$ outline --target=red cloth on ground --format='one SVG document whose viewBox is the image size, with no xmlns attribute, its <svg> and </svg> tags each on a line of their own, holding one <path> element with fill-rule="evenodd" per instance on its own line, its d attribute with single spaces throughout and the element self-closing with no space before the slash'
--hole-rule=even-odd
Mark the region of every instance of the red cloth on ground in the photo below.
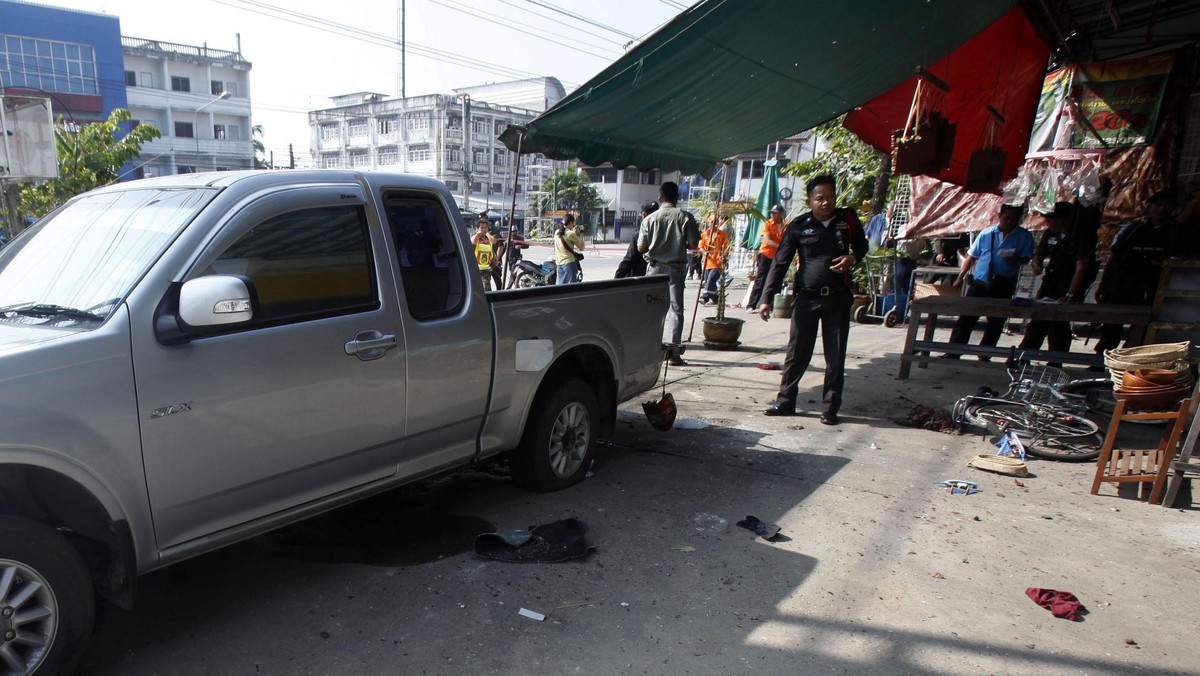
<svg viewBox="0 0 1200 676">
<path fill-rule="evenodd" d="M 1077 620 L 1078 612 L 1085 609 L 1076 596 L 1069 592 L 1032 587 L 1026 589 L 1027 596 L 1040 606 L 1051 611 L 1055 617 L 1064 618 L 1073 621 Z"/>
</svg>

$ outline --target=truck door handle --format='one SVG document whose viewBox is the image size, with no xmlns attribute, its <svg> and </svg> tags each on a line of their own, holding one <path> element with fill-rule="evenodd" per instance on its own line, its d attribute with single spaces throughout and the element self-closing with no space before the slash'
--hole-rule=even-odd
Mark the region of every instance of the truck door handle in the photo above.
<svg viewBox="0 0 1200 676">
<path fill-rule="evenodd" d="M 397 340 L 394 334 L 383 334 L 375 330 L 365 330 L 357 333 L 354 339 L 345 344 L 345 351 L 347 355 L 355 356 L 363 362 L 382 358 L 387 350 L 396 347 Z"/>
</svg>

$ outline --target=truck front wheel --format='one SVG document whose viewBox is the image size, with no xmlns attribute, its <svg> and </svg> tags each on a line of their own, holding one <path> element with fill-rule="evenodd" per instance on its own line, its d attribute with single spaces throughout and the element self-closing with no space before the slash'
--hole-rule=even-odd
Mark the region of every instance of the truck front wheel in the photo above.
<svg viewBox="0 0 1200 676">
<path fill-rule="evenodd" d="M 555 491 L 574 485 L 583 479 L 590 466 L 594 451 L 596 427 L 599 420 L 595 393 L 585 382 L 576 378 L 568 378 L 552 384 L 536 397 L 520 447 L 513 454 L 511 462 L 512 476 L 519 485 L 528 489 L 543 492 Z"/>
<path fill-rule="evenodd" d="M 95 608 L 95 595 L 88 572 L 74 548 L 59 533 L 39 523 L 18 517 L 0 516 L 0 674 L 70 673 L 81 658 L 92 627 Z"/>
</svg>

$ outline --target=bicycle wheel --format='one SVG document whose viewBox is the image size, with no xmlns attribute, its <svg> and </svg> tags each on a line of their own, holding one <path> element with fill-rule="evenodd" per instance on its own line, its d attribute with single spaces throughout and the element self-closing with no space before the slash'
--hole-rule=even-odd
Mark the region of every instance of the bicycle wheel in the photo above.
<svg viewBox="0 0 1200 676">
<path fill-rule="evenodd" d="M 1070 461 L 1081 461 L 1093 460 L 1099 455 L 1103 440 L 1096 423 L 1082 416 L 1077 416 L 1053 407 L 1035 407 L 1019 402 L 1009 404 L 996 402 L 965 407 L 963 419 L 983 428 L 998 436 L 1010 431 L 1016 433 L 1029 455 L 1046 459 Z"/>
<path fill-rule="evenodd" d="M 1063 410 L 1049 407 L 1042 407 L 1031 412 L 1033 430 L 1026 449 L 1030 455 L 1047 459 L 1080 462 L 1096 459 L 1099 455 L 1104 439 L 1099 427 L 1095 422 L 1081 415 L 1076 415 Z"/>
<path fill-rule="evenodd" d="M 1062 387 L 1061 392 L 1073 398 L 1080 397 L 1079 403 L 1085 407 L 1085 415 L 1099 425 L 1102 430 L 1107 428 L 1116 404 L 1112 381 L 1108 379 L 1089 379 L 1073 381 Z"/>
<path fill-rule="evenodd" d="M 985 403 L 968 405 L 962 409 L 961 420 L 966 423 L 982 428 L 994 434 L 1001 434 L 1010 430 L 1015 431 L 1024 438 L 1029 435 L 1030 427 L 1026 405 L 1020 402 L 1010 402 L 993 401 Z"/>
</svg>

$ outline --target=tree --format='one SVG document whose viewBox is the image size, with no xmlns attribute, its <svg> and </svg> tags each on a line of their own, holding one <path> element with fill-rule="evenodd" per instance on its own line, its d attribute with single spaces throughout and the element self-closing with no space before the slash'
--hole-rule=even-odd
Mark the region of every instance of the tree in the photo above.
<svg viewBox="0 0 1200 676">
<path fill-rule="evenodd" d="M 792 163 L 782 169 L 782 174 L 799 177 L 803 183 L 819 174 L 832 174 L 837 182 L 837 190 L 843 204 L 861 210 L 872 199 L 881 172 L 883 160 L 889 159 L 842 126 L 844 115 L 815 127 L 815 133 L 826 141 L 827 147 L 810 159 Z M 885 182 L 890 178 L 890 160 L 883 174 Z M 872 207 L 871 212 L 882 209 L 881 205 Z"/>
<path fill-rule="evenodd" d="M 152 125 L 139 125 L 119 138 L 117 134 L 125 132 L 121 125 L 131 119 L 130 111 L 123 109 L 113 109 L 107 121 L 90 123 L 78 128 L 65 126 L 60 116 L 55 131 L 55 139 L 59 177 L 35 184 L 22 186 L 19 198 L 20 209 L 28 216 L 41 217 L 76 195 L 117 181 L 121 167 L 138 158 L 143 143 L 161 137 L 161 132 Z"/>
<path fill-rule="evenodd" d="M 265 131 L 261 124 L 252 125 L 252 142 L 254 157 L 254 169 L 273 169 L 272 165 L 266 158 L 266 153 L 265 146 L 261 138 L 265 136 Z"/>
<path fill-rule="evenodd" d="M 581 213 L 602 208 L 605 204 L 598 191 L 591 183 L 585 174 L 579 171 L 574 165 L 565 170 L 558 172 L 543 181 L 541 189 L 546 195 L 539 200 L 541 203 L 537 205 L 539 213 L 545 209 L 566 210 Z"/>
</svg>

